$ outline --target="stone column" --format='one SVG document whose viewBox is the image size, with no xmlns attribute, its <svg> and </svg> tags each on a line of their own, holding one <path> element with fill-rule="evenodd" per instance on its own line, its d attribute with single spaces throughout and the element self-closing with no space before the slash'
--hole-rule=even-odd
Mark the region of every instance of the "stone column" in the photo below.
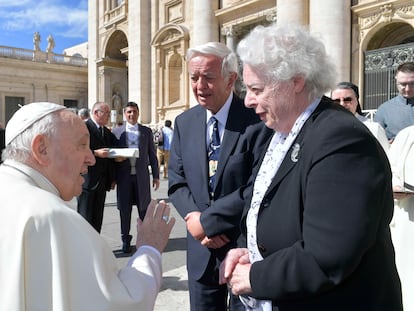
<svg viewBox="0 0 414 311">
<path fill-rule="evenodd" d="M 145 123 L 151 123 L 151 77 L 151 27 L 147 27 L 151 24 L 151 1 L 128 1 L 128 14 L 136 19 L 134 23 L 130 18 L 128 25 L 128 31 L 129 35 L 128 40 L 129 47 L 128 58 L 128 82 L 129 96 L 128 101 L 134 101 L 140 106 L 140 122 Z"/>
<path fill-rule="evenodd" d="M 98 12 L 98 1 L 89 1 L 88 14 L 88 106 L 90 109 L 98 99 L 98 93 L 97 95 L 98 87 L 98 76 L 96 60 L 97 60 L 99 56 L 98 27 L 98 20 L 97 16 Z"/>
<path fill-rule="evenodd" d="M 237 45 L 238 41 L 236 37 L 236 31 L 235 26 L 230 25 L 230 26 L 223 27 L 221 30 L 221 34 L 226 37 L 226 44 L 228 48 L 235 52 L 236 52 Z"/>
<path fill-rule="evenodd" d="M 277 0 L 277 24 L 288 23 L 297 23 L 305 26 L 308 22 L 308 0 Z"/>
<path fill-rule="evenodd" d="M 351 35 L 351 0 L 310 0 L 310 19 L 309 23 L 311 32 L 322 37 L 327 51 L 330 55 L 337 66 L 338 81 L 350 81 Z"/>
<path fill-rule="evenodd" d="M 191 46 L 193 46 L 205 43 L 209 41 L 219 41 L 219 33 L 218 24 L 214 12 L 218 7 L 218 0 L 198 0 L 193 2 L 193 26 L 191 32 Z"/>
<path fill-rule="evenodd" d="M 152 108 L 151 113 L 151 117 L 152 123 L 159 123 L 159 118 L 157 108 L 159 104 L 160 98 L 163 98 L 158 94 L 163 93 L 161 89 L 165 86 L 161 82 L 161 87 L 159 87 L 159 66 L 160 58 L 159 51 L 156 46 L 152 46 L 151 51 L 151 56 L 152 60 L 151 65 L 151 89 L 154 96 L 151 97 L 151 106 Z M 153 35 L 152 40 L 155 33 L 156 35 L 160 27 L 160 25 L 158 16 L 160 8 L 159 0 L 151 0 L 151 11 L 152 16 L 151 21 L 151 30 Z"/>
</svg>

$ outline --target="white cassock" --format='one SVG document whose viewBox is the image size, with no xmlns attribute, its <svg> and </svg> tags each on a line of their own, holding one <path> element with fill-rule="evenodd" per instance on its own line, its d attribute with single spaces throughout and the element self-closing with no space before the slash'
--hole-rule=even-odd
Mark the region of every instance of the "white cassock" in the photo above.
<svg viewBox="0 0 414 311">
<path fill-rule="evenodd" d="M 388 151 L 390 145 L 384 129 L 379 123 L 369 120 L 365 120 L 367 121 L 363 121 L 363 123 L 371 132 L 378 141 L 383 148 L 385 152 L 389 152 Z"/>
<path fill-rule="evenodd" d="M 76 212 L 70 208 L 68 203 L 61 199 L 56 188 L 43 176 L 30 167 L 8 160 L 0 168 L 0 310 L 27 311 L 95 311 L 153 310 L 156 297 L 160 287 L 162 270 L 160 253 L 155 248 L 145 246 L 138 249 L 125 267 L 119 270 L 114 256 L 110 248 L 94 229 Z"/>
<path fill-rule="evenodd" d="M 393 186 L 399 186 L 403 191 L 408 193 L 407 196 L 401 199 L 395 199 L 394 217 L 390 225 L 393 243 L 395 248 L 396 256 L 396 263 L 402 285 L 403 305 L 405 311 L 414 311 L 414 297 L 413 293 L 414 283 L 414 191 L 414 125 L 400 131 L 395 138 L 389 149 L 388 154 L 393 175 Z"/>
</svg>

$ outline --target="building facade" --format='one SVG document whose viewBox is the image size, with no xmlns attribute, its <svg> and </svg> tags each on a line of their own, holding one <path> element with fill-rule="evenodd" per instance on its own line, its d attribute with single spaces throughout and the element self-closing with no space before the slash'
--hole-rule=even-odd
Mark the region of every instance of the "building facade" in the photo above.
<svg viewBox="0 0 414 311">
<path fill-rule="evenodd" d="M 189 47 L 212 40 L 221 41 L 234 50 L 242 37 L 256 25 L 274 23 L 298 23 L 309 27 L 312 32 L 320 34 L 338 69 L 338 81 L 351 81 L 359 85 L 363 94 L 362 103 L 367 102 L 367 108 L 374 109 L 396 91 L 395 89 L 384 90 L 386 83 L 393 85 L 392 71 L 399 62 L 413 60 L 412 46 L 414 42 L 414 2 L 409 0 L 362 0 L 358 1 L 344 0 L 159 0 L 143 1 L 89 0 L 89 104 L 99 100 L 111 102 L 114 95 L 119 94 L 123 101 L 135 101 L 141 106 L 141 122 L 157 124 L 172 118 L 195 104 L 190 88 L 185 59 L 185 52 Z M 393 52 L 392 65 L 389 58 Z"/>
<path fill-rule="evenodd" d="M 129 101 L 136 101 L 140 107 L 140 122 L 147 124 L 161 124 L 166 119 L 174 120 L 177 115 L 195 104 L 188 78 L 185 53 L 188 48 L 208 41 L 221 41 L 234 50 L 241 39 L 255 26 L 273 23 L 298 23 L 308 27 L 314 33 L 320 35 L 337 66 L 338 81 L 351 81 L 360 86 L 361 100 L 364 109 L 376 109 L 382 102 L 395 95 L 394 70 L 399 63 L 414 60 L 414 2 L 410 0 L 145 0 L 89 0 L 88 13 L 88 41 L 87 46 L 88 64 L 73 70 L 51 63 L 32 63 L 26 70 L 18 59 L 13 67 L 7 67 L 12 60 L 0 57 L 0 66 L 10 68 L 0 81 L 0 112 L 3 112 L 0 122 L 7 120 L 6 97 L 23 97 L 26 102 L 37 100 L 52 100 L 63 104 L 66 99 L 73 99 L 78 108 L 85 106 L 91 107 L 96 101 L 105 101 L 111 104 L 114 112 L 111 122 L 122 122 L 122 112 L 117 108 Z M 58 73 L 65 69 L 69 70 L 65 79 L 57 78 Z M 25 70 L 36 72 L 27 74 Z"/>
<path fill-rule="evenodd" d="M 31 50 L 12 47 L 0 46 L 0 123 L 5 125 L 10 118 L 19 107 L 32 102 L 49 101 L 64 105 L 75 110 L 79 107 L 88 107 L 87 65 L 87 59 L 80 56 L 72 56 L 60 54 L 56 54 L 51 50 L 48 52 L 35 49 Z"/>
</svg>

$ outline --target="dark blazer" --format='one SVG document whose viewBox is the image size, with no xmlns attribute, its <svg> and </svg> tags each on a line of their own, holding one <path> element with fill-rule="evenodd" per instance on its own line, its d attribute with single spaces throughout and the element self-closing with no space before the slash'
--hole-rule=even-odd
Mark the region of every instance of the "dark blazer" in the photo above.
<svg viewBox="0 0 414 311">
<path fill-rule="evenodd" d="M 203 274 L 212 255 L 222 261 L 229 248 L 236 247 L 236 240 L 240 233 L 240 219 L 244 204 L 241 194 L 241 189 L 248 181 L 255 156 L 258 160 L 260 150 L 255 148 L 263 139 L 257 136 L 262 127 L 257 116 L 252 109 L 247 109 L 240 98 L 234 96 L 229 112 L 221 147 L 214 194 L 214 198 L 210 200 L 208 185 L 208 168 L 206 134 L 206 109 L 199 105 L 194 107 L 178 116 L 175 121 L 172 145 L 170 152 L 169 173 L 169 198 L 182 217 L 193 211 L 198 211 L 202 212 L 200 220 L 207 236 L 211 237 L 221 234 L 226 234 L 232 240 L 229 244 L 217 250 L 209 249 L 203 246 L 188 233 L 187 264 L 189 274 L 197 281 Z M 248 127 L 256 123 L 257 127 Z"/>
<path fill-rule="evenodd" d="M 106 192 L 111 189 L 111 185 L 115 178 L 114 173 L 114 163 L 113 159 L 95 157 L 96 161 L 96 164 L 88 167 L 88 174 L 84 175 L 85 181 L 83 185 L 83 189 L 89 190 L 93 189 L 97 187 L 98 182 L 106 184 L 105 185 Z M 111 147 L 116 139 L 108 128 L 104 127 L 104 139 L 102 136 L 95 123 L 89 118 L 85 123 L 89 131 L 90 135 L 90 148 L 92 151 L 98 149 Z"/>
<path fill-rule="evenodd" d="M 325 97 L 307 121 L 287 154 L 264 197 L 259 212 L 257 228 L 258 247 L 265 260 L 253 263 L 250 273 L 250 280 L 253 292 L 251 296 L 272 301 L 279 311 L 342 310 L 402 310 L 400 284 L 394 260 L 394 250 L 391 239 L 389 225 L 393 215 L 393 199 L 390 167 L 383 149 L 365 126 L 351 114 Z M 242 221 L 244 236 L 246 232 L 245 221 L 249 203 L 245 209 Z"/>
<path fill-rule="evenodd" d="M 140 201 L 138 205 L 139 210 L 146 210 L 147 207 L 151 199 L 151 184 L 148 166 L 151 167 L 153 178 L 159 179 L 159 169 L 155 146 L 153 142 L 153 135 L 151 129 L 138 123 L 138 129 L 140 134 L 139 143 L 139 158 L 137 158 L 135 165 L 138 190 Z M 129 178 L 131 170 L 131 164 L 128 158 L 127 160 L 115 163 L 116 170 L 118 209 L 130 205 L 130 185 Z M 128 147 L 126 139 L 126 126 L 125 125 L 113 129 L 113 133 L 117 139 L 116 146 L 122 148 Z"/>
<path fill-rule="evenodd" d="M 0 129 L 0 163 L 2 163 L 2 152 L 5 147 L 5 129 L 1 128 Z"/>
</svg>

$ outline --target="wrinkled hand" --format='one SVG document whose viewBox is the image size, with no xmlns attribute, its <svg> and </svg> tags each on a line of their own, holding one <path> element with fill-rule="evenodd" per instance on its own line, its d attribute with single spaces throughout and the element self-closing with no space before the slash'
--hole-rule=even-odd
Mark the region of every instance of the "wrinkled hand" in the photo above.
<svg viewBox="0 0 414 311">
<path fill-rule="evenodd" d="M 148 207 L 144 220 L 142 222 L 138 217 L 137 230 L 137 237 L 136 246 L 137 250 L 140 246 L 146 245 L 153 246 L 161 252 L 163 252 L 167 244 L 169 236 L 174 225 L 176 221 L 174 217 L 170 218 L 170 207 L 166 202 L 162 200 L 157 205 L 157 200 L 152 199 Z M 167 221 L 163 220 L 163 216 L 167 217 Z"/>
<path fill-rule="evenodd" d="M 229 250 L 223 262 L 221 263 L 219 271 L 219 284 L 223 284 L 228 283 L 229 280 L 233 272 L 233 271 L 238 263 L 249 263 L 249 253 L 247 248 L 237 248 Z"/>
<path fill-rule="evenodd" d="M 194 238 L 199 241 L 203 240 L 205 237 L 204 229 L 203 228 L 200 221 L 201 212 L 195 211 L 187 214 L 184 219 L 186 222 L 187 229 Z"/>
<path fill-rule="evenodd" d="M 206 236 L 202 239 L 201 244 L 209 248 L 215 249 L 223 247 L 225 245 L 230 242 L 229 238 L 224 234 L 221 234 L 210 238 Z"/>
<path fill-rule="evenodd" d="M 235 267 L 232 274 L 228 280 L 227 285 L 228 283 L 228 286 L 231 290 L 234 295 L 240 295 L 249 294 L 252 292 L 249 275 L 250 275 L 251 264 L 249 263 L 238 263 Z"/>
<path fill-rule="evenodd" d="M 238 295 L 251 293 L 251 287 L 249 275 L 250 275 L 251 264 L 249 258 L 248 249 L 244 248 L 238 248 L 236 249 L 231 249 L 227 254 L 225 259 L 220 266 L 219 277 L 219 283 L 223 284 L 227 283 L 233 294 Z"/>
</svg>

